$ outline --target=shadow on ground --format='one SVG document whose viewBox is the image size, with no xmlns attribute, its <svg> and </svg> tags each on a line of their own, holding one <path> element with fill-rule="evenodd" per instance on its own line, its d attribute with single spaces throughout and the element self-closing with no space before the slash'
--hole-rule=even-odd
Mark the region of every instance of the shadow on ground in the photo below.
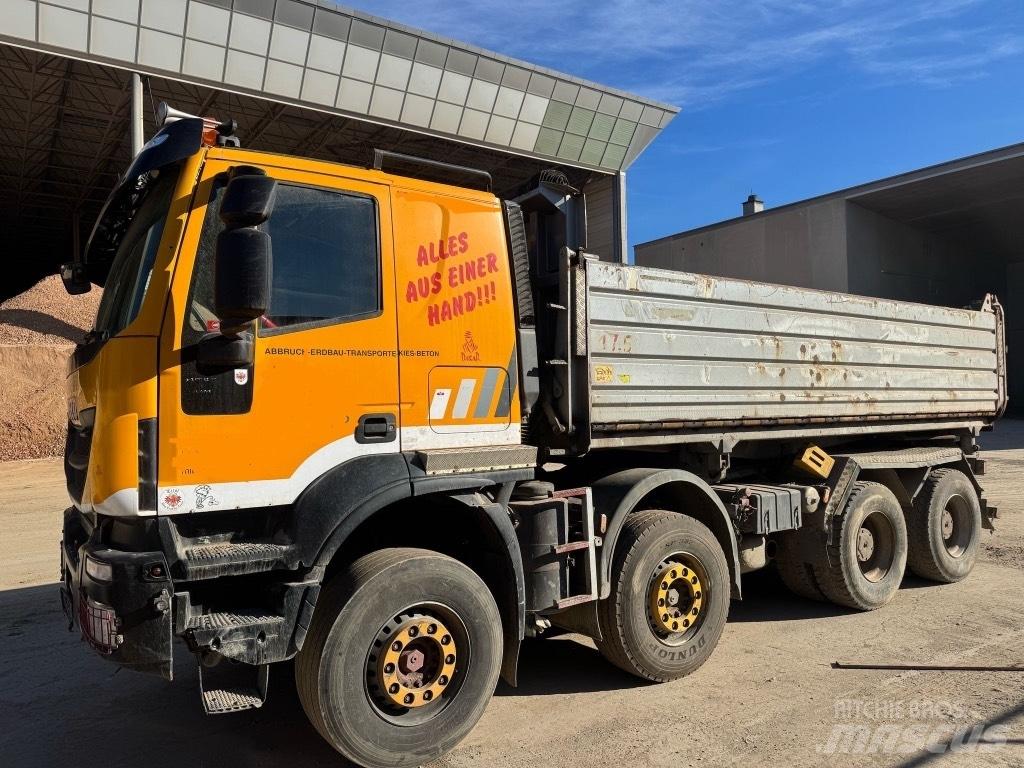
<svg viewBox="0 0 1024 768">
<path fill-rule="evenodd" d="M 201 710 L 195 664 L 184 646 L 176 646 L 175 682 L 119 669 L 91 652 L 75 633 L 69 633 L 59 606 L 57 584 L 0 591 L 0 751 L 5 765 L 51 767 L 138 766 L 142 755 L 147 768 L 194 766 L 347 766 L 306 720 L 294 689 L 292 664 L 276 665 L 271 672 L 268 703 L 260 710 L 208 718 Z M 647 685 L 606 662 L 594 648 L 575 634 L 553 632 L 551 637 L 524 641 L 521 651 L 517 689 L 500 682 L 496 694 L 507 698 L 622 690 Z M 745 577 L 745 600 L 731 603 L 730 622 L 770 622 L 835 617 L 850 613 L 835 606 L 792 598 L 771 570 Z"/>
<path fill-rule="evenodd" d="M 4 324 L 22 328 L 38 333 L 62 337 L 70 342 L 75 343 L 79 342 L 84 334 L 81 329 L 60 319 L 36 310 L 24 309 L 6 309 L 0 311 L 0 324 Z"/>
</svg>

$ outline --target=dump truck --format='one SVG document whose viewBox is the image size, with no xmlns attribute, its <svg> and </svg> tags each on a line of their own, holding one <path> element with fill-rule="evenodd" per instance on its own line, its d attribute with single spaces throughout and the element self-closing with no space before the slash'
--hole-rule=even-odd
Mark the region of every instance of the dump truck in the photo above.
<svg viewBox="0 0 1024 768">
<path fill-rule="evenodd" d="M 691 673 L 711 657 L 747 573 L 771 565 L 796 597 L 874 611 L 897 597 L 906 569 L 939 584 L 966 578 L 996 514 L 978 484 L 985 467 L 976 442 L 1006 407 L 1004 317 L 994 295 L 969 308 L 948 308 L 609 263 L 587 251 L 586 199 L 556 170 L 542 173 L 514 199 L 497 199 L 484 172 L 377 150 L 364 168 L 241 148 L 230 122 L 172 115 L 134 160 L 103 208 L 82 256 L 61 270 L 69 292 L 104 286 L 96 323 L 69 359 L 66 476 L 72 504 L 63 517 L 61 599 L 70 623 L 96 652 L 120 666 L 173 678 L 175 656 L 198 664 L 202 705 L 211 715 L 259 707 L 268 695 L 270 668 L 293 673 L 301 704 L 315 728 L 337 751 L 361 766 L 414 766 L 452 750 L 480 718 L 500 678 L 515 686 L 520 643 L 554 628 L 587 635 L 609 662 L 647 681 L 669 681 Z"/>
</svg>

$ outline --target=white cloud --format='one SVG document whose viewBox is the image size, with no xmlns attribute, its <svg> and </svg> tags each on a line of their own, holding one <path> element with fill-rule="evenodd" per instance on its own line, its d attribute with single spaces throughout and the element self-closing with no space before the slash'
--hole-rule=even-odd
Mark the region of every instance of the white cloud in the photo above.
<svg viewBox="0 0 1024 768">
<path fill-rule="evenodd" d="M 738 3 L 709 0 L 520 0 L 514 2 L 491 0 L 380 0 L 362 5 L 370 12 L 534 62 L 691 108 L 719 100 L 828 60 L 872 83 L 903 82 L 938 87 L 979 77 L 1001 62 L 1024 57 L 1024 6 L 1019 0 L 754 0 Z M 1002 19 L 997 31 L 975 21 L 979 16 Z"/>
</svg>

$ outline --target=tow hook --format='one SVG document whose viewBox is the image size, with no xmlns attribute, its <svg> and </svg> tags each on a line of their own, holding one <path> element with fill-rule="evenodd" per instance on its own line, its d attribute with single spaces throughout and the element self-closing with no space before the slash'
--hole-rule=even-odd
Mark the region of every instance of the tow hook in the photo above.
<svg viewBox="0 0 1024 768">
<path fill-rule="evenodd" d="M 166 589 L 162 589 L 160 593 L 153 598 L 152 603 L 154 610 L 158 613 L 162 614 L 167 613 L 170 607 L 170 595 Z"/>
</svg>

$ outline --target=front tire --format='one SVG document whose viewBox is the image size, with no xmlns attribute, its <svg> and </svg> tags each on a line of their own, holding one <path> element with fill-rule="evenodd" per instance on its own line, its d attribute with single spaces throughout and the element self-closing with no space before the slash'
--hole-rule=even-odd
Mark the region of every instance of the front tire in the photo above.
<svg viewBox="0 0 1024 768">
<path fill-rule="evenodd" d="M 964 473 L 950 467 L 932 471 L 920 492 L 908 517 L 909 554 L 908 565 L 913 572 L 923 578 L 942 583 L 953 583 L 964 579 L 974 567 L 978 554 L 982 524 L 980 501 L 973 485 Z"/>
<path fill-rule="evenodd" d="M 384 549 L 359 558 L 327 585 L 316 606 L 310 630 L 296 663 L 296 684 L 303 707 L 314 727 L 341 755 L 366 768 L 410 768 L 440 757 L 456 746 L 478 722 L 496 686 L 501 660 L 502 639 L 500 615 L 489 589 L 471 569 L 451 558 L 422 549 Z"/>
<path fill-rule="evenodd" d="M 730 596 L 729 570 L 722 548 L 710 530 L 698 521 L 671 511 L 649 510 L 636 513 L 627 520 L 617 543 L 612 573 L 612 594 L 598 606 L 598 616 L 603 637 L 597 647 L 608 660 L 625 671 L 651 681 L 666 682 L 692 673 L 708 659 L 718 642 L 727 618 Z"/>
</svg>

